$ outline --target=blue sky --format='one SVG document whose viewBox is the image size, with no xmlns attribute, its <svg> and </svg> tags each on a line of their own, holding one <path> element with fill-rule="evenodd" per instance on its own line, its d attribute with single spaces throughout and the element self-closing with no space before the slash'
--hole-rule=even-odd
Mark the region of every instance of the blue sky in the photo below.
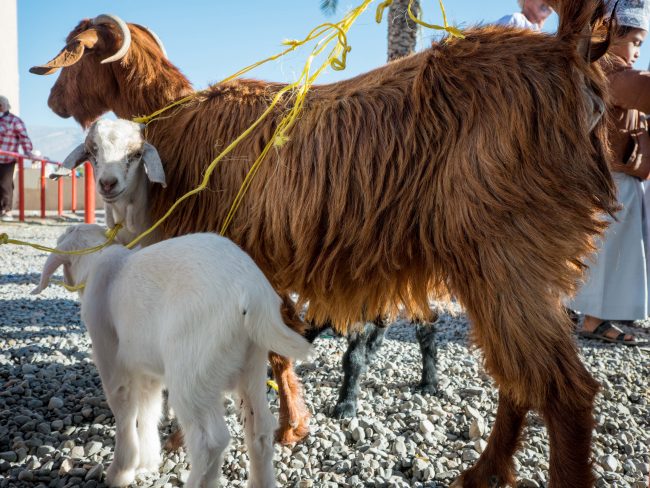
<svg viewBox="0 0 650 488">
<path fill-rule="evenodd" d="M 113 13 L 127 21 L 146 25 L 155 31 L 164 42 L 170 60 L 179 67 L 196 88 L 202 88 L 282 49 L 281 41 L 288 38 L 301 38 L 318 24 L 340 18 L 349 7 L 356 6 L 361 0 L 340 0 L 338 13 L 330 18 L 320 11 L 320 0 L 287 0 L 281 1 L 259 0 L 240 1 L 192 0 L 165 2 L 158 0 L 60 0 L 54 1 L 18 0 L 19 60 L 21 99 L 21 116 L 28 125 L 44 125 L 56 127 L 75 126 L 75 121 L 62 119 L 53 114 L 47 106 L 48 93 L 58 75 L 38 76 L 28 73 L 29 67 L 46 62 L 57 54 L 70 30 L 82 19 L 104 13 Z M 383 64 L 386 57 L 386 19 L 380 26 L 374 22 L 376 1 L 352 29 L 349 38 L 352 50 L 348 57 L 348 68 L 342 72 L 328 71 L 319 81 L 326 82 L 353 76 Z M 517 0 L 445 0 L 449 22 L 462 27 L 494 20 L 517 9 Z M 293 81 L 301 70 L 307 53 L 303 50 L 257 69 L 249 76 L 276 81 Z M 433 23 L 443 23 L 436 0 L 421 0 L 426 20 Z M 421 33 L 420 48 L 430 44 L 434 33 L 426 29 Z M 556 19 L 554 15 L 546 25 L 548 30 L 556 29 Z M 638 65 L 647 66 L 647 58 L 643 58 Z"/>
</svg>

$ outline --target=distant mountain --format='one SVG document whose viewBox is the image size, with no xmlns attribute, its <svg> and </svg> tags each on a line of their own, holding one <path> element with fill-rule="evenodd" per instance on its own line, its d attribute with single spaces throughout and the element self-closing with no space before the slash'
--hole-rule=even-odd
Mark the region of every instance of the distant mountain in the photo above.
<svg viewBox="0 0 650 488">
<path fill-rule="evenodd" d="M 27 129 L 35 150 L 39 150 L 44 156 L 54 161 L 62 161 L 76 147 L 84 141 L 84 134 L 81 128 L 77 127 L 69 127 L 63 128 L 57 127 L 35 126 L 28 126 Z"/>
</svg>

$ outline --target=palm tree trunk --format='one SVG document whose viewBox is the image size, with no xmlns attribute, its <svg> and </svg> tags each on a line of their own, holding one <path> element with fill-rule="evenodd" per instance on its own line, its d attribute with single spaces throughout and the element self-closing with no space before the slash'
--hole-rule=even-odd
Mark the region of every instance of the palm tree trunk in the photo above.
<svg viewBox="0 0 650 488">
<path fill-rule="evenodd" d="M 413 22 L 408 15 L 407 10 L 410 0 L 394 0 L 389 9 L 388 20 L 388 61 L 409 55 L 415 51 L 418 29 L 418 25 Z M 413 0 L 412 11 L 415 16 L 418 16 L 420 11 L 420 0 Z"/>
</svg>

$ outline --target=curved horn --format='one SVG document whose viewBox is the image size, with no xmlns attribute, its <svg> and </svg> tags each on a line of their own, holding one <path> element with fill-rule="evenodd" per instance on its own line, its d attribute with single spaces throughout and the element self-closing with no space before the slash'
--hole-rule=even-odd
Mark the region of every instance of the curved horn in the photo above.
<svg viewBox="0 0 650 488">
<path fill-rule="evenodd" d="M 93 25 L 103 25 L 108 24 L 117 26 L 120 31 L 123 40 L 122 45 L 116 53 L 100 62 L 103 64 L 113 62 L 121 59 L 125 56 L 129 49 L 131 44 L 131 34 L 127 25 L 123 20 L 116 16 L 108 14 L 101 14 L 92 20 Z"/>
<path fill-rule="evenodd" d="M 152 37 L 162 52 L 165 58 L 168 59 L 167 53 L 165 48 L 161 40 L 157 34 L 152 30 L 145 26 L 142 26 L 145 31 Z"/>
<path fill-rule="evenodd" d="M 61 51 L 56 57 L 44 65 L 31 67 L 29 71 L 34 74 L 43 75 L 51 74 L 60 68 L 71 66 L 80 60 L 84 54 L 86 49 L 95 47 L 99 39 L 97 32 L 93 29 L 81 33 L 71 40 Z"/>
</svg>

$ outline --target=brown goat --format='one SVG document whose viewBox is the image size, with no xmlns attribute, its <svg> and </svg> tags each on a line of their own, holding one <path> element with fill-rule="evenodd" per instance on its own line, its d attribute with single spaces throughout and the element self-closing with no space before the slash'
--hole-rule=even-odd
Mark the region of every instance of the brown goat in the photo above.
<svg viewBox="0 0 650 488">
<path fill-rule="evenodd" d="M 455 295 L 467 310 L 473 325 L 473 339 L 484 351 L 485 367 L 499 386 L 499 407 L 488 446 L 475 466 L 460 477 L 464 487 L 488 487 L 492 479 L 501 484 L 514 484 L 513 456 L 528 409 L 538 410 L 546 420 L 551 442 L 550 483 L 554 488 L 593 486 L 589 449 L 593 424 L 592 405 L 598 386 L 578 358 L 561 300 L 575 289 L 584 267 L 582 259 L 594 250 L 593 238 L 604 229 L 602 214 L 616 209 L 614 188 L 607 165 L 607 143 L 603 120 L 604 77 L 593 62 L 603 50 L 590 48 L 590 26 L 604 14 L 601 0 L 557 0 L 560 25 L 556 36 L 498 27 L 467 30 L 465 39 L 449 39 L 423 52 L 346 81 L 314 88 L 287 144 L 271 153 L 262 165 L 227 234 L 251 254 L 280 293 L 297 292 L 315 321 L 331 320 L 341 332 L 352 322 L 394 312 L 402 304 L 415 316 L 428 314 L 428 298 Z M 70 35 L 63 55 L 34 71 L 41 74 L 66 66 L 52 90 L 49 105 L 60 116 L 72 116 L 85 126 L 109 109 L 121 117 L 148 114 L 190 91 L 190 86 L 174 66 L 160 58 L 151 40 L 132 24 L 133 45 L 121 61 L 101 66 L 98 61 L 120 48 L 121 37 L 112 26 L 94 26 L 85 20 Z M 152 194 L 153 218 L 159 217 L 179 196 L 199 184 L 206 164 L 259 116 L 282 85 L 250 80 L 239 80 L 216 86 L 150 124 L 147 136 L 161 154 L 170 186 Z M 166 236 L 219 229 L 248 169 L 269 138 L 285 107 L 279 107 L 274 115 L 247 137 L 213 175 L 209 190 L 185 202 L 162 227 Z M 89 31 L 96 40 L 92 52 L 76 48 Z"/>
</svg>

